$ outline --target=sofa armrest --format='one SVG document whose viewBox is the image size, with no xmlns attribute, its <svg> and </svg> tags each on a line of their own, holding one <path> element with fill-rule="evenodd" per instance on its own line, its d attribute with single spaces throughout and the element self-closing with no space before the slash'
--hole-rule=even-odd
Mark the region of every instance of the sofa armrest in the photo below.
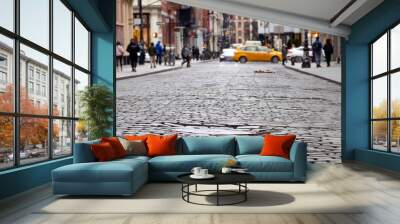
<svg viewBox="0 0 400 224">
<path fill-rule="evenodd" d="M 307 166 L 307 144 L 301 141 L 295 141 L 292 146 L 291 148 L 290 155 L 290 159 L 293 163 L 294 169 L 293 173 L 293 177 L 295 181 L 304 181 L 306 180 Z"/>
<path fill-rule="evenodd" d="M 91 150 L 91 145 L 99 143 L 101 141 L 96 140 L 94 141 L 78 143 L 75 143 L 74 147 L 73 158 L 73 163 L 80 163 L 95 162 L 96 160 Z"/>
</svg>

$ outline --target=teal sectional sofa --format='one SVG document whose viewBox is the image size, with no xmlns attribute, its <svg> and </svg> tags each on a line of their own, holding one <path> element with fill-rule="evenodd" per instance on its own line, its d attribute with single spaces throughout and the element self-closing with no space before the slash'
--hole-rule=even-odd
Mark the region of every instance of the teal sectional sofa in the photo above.
<svg viewBox="0 0 400 224">
<path fill-rule="evenodd" d="M 140 156 L 129 156 L 121 159 L 105 162 L 96 162 L 91 150 L 91 144 L 98 143 L 97 141 L 76 144 L 74 152 L 74 163 L 53 170 L 52 175 L 53 194 L 82 195 L 132 195 L 142 186 L 149 181 L 154 182 L 175 181 L 178 175 L 190 172 L 193 167 L 199 166 L 208 169 L 212 172 L 218 172 L 230 160 L 236 160 L 241 167 L 246 169 L 256 177 L 256 181 L 263 182 L 302 182 L 306 181 L 307 157 L 307 146 L 304 142 L 296 141 L 292 146 L 289 159 L 272 156 L 258 156 L 263 146 L 263 137 L 257 136 L 229 136 L 213 137 L 182 137 L 177 140 L 177 155 L 152 157 Z"/>
</svg>

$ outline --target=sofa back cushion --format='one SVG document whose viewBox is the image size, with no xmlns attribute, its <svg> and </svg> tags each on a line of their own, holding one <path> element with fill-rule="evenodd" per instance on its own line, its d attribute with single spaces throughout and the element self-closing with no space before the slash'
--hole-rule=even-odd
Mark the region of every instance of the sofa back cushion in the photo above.
<svg viewBox="0 0 400 224">
<path fill-rule="evenodd" d="M 231 136 L 216 137 L 212 136 L 201 136 L 197 137 L 184 137 L 180 139 L 178 150 L 180 150 L 180 154 L 196 155 L 201 154 L 218 154 L 235 155 L 235 138 Z"/>
<path fill-rule="evenodd" d="M 254 154 L 258 154 L 260 153 L 264 143 L 264 138 L 261 136 L 237 136 L 236 139 L 236 155 Z"/>
<path fill-rule="evenodd" d="M 100 142 L 100 140 L 96 140 L 92 141 L 83 142 L 79 143 L 75 143 L 74 147 L 73 160 L 74 163 L 81 163 L 94 162 L 97 160 L 96 159 L 92 151 L 91 150 L 91 145 L 94 144 L 99 144 Z"/>
</svg>

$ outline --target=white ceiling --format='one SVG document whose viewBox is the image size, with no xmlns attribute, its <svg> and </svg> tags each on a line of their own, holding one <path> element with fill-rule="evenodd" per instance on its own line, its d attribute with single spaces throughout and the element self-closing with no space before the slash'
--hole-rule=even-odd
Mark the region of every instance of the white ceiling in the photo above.
<svg viewBox="0 0 400 224">
<path fill-rule="evenodd" d="M 251 5 L 257 7 L 267 8 L 299 15 L 317 18 L 326 20 L 330 20 L 339 10 L 347 4 L 351 0 L 246 0 L 226 0 L 226 2 L 233 2 L 243 4 Z"/>
<path fill-rule="evenodd" d="M 331 19 L 352 0 L 168 0 L 173 2 L 230 14 L 244 16 L 284 25 L 312 30 L 336 35 L 346 37 L 350 34 L 350 26 L 359 19 L 382 2 L 384 0 L 355 0 L 352 6 L 347 9 L 335 23 L 331 23 Z"/>
</svg>

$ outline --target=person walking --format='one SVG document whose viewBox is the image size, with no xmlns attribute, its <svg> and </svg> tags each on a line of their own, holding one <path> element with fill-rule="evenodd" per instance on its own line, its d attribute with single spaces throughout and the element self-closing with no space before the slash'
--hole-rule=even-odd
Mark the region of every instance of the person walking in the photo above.
<svg viewBox="0 0 400 224">
<path fill-rule="evenodd" d="M 151 68 L 156 68 L 156 50 L 154 46 L 154 43 L 151 43 L 149 48 L 148 49 L 148 53 L 150 57 L 150 60 Z"/>
<path fill-rule="evenodd" d="M 123 59 L 125 51 L 121 43 L 118 41 L 116 44 L 116 53 L 117 65 L 117 69 L 118 71 L 118 66 L 120 66 L 122 72 L 123 70 Z"/>
<path fill-rule="evenodd" d="M 173 48 L 171 46 L 170 49 L 168 52 L 168 65 L 171 66 L 175 66 L 175 52 Z"/>
<path fill-rule="evenodd" d="M 314 58 L 317 66 L 318 68 L 321 67 L 321 58 L 322 48 L 322 44 L 319 39 L 319 36 L 317 36 L 316 39 L 312 45 L 312 49 Z"/>
<path fill-rule="evenodd" d="M 189 66 L 190 68 L 191 53 L 191 49 L 187 46 L 185 45 L 182 49 L 181 56 L 182 54 L 182 62 L 181 66 L 182 66 L 186 63 L 188 68 Z"/>
<path fill-rule="evenodd" d="M 196 60 L 198 59 L 197 55 L 196 48 L 194 45 L 191 50 L 193 58 L 193 60 L 197 59 Z"/>
<path fill-rule="evenodd" d="M 143 65 L 145 62 L 145 46 L 143 40 L 139 45 L 140 49 L 139 64 L 139 65 Z"/>
<path fill-rule="evenodd" d="M 163 47 L 163 54 L 162 54 L 164 62 L 164 65 L 167 66 L 168 58 L 168 54 L 167 49 L 165 44 Z"/>
<path fill-rule="evenodd" d="M 131 41 L 127 48 L 127 52 L 129 52 L 130 61 L 132 69 L 132 72 L 136 72 L 136 70 L 138 59 L 138 53 L 140 50 L 139 46 L 136 41 L 135 39 L 131 39 Z"/>
<path fill-rule="evenodd" d="M 331 58 L 331 54 L 332 55 L 334 50 L 333 46 L 331 42 L 331 39 L 327 39 L 325 44 L 323 48 L 324 51 L 327 64 L 327 67 L 330 67 Z"/>
<path fill-rule="evenodd" d="M 195 48 L 195 53 L 196 61 L 198 61 L 200 56 L 200 51 L 198 47 Z"/>
<path fill-rule="evenodd" d="M 157 62 L 160 66 L 162 63 L 162 59 L 163 49 L 162 45 L 160 41 L 158 41 L 155 47 L 157 60 Z"/>
<path fill-rule="evenodd" d="M 288 49 L 286 45 L 284 44 L 283 44 L 281 52 L 282 56 L 282 65 L 286 65 L 285 64 L 287 60 L 287 57 Z"/>
</svg>

